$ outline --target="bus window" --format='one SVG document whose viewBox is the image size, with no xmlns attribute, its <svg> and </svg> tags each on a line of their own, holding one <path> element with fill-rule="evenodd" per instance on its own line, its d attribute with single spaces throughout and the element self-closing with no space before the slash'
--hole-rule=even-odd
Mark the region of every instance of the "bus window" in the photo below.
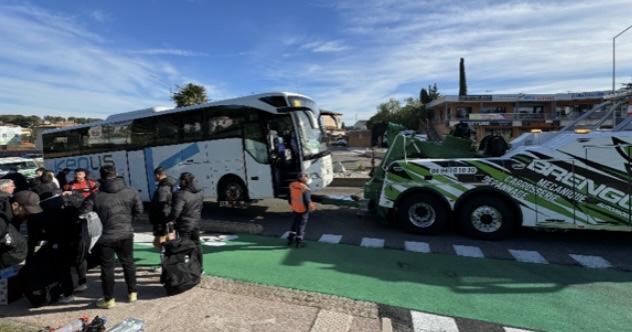
<svg viewBox="0 0 632 332">
<path fill-rule="evenodd" d="M 200 140 L 204 137 L 204 132 L 202 126 L 202 113 L 199 111 L 193 111 L 191 112 L 186 112 L 181 116 L 182 122 L 182 139 L 185 141 L 191 141 Z"/>
<path fill-rule="evenodd" d="M 180 114 L 176 113 L 177 114 L 171 114 L 154 117 L 155 118 L 156 130 L 154 140 L 154 144 L 159 145 L 170 145 L 179 143 Z"/>
<path fill-rule="evenodd" d="M 261 127 L 261 124 L 257 122 L 249 123 L 244 125 L 244 136 L 245 148 L 248 153 L 258 162 L 264 164 L 268 164 L 269 162 L 267 145 L 266 141 L 265 136 Z"/>
<path fill-rule="evenodd" d="M 136 148 L 142 148 L 154 145 L 154 118 L 141 118 L 133 121 L 132 128 L 132 145 Z"/>
<path fill-rule="evenodd" d="M 206 133 L 206 137 L 209 139 L 217 139 L 237 137 L 242 137 L 243 112 L 239 109 L 221 108 L 212 108 L 205 111 Z"/>
</svg>

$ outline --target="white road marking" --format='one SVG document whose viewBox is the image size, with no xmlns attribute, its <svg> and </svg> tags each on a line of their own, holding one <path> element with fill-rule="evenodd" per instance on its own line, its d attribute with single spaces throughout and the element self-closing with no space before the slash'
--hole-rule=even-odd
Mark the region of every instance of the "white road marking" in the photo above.
<svg viewBox="0 0 632 332">
<path fill-rule="evenodd" d="M 535 251 L 523 250 L 519 250 L 509 249 L 510 254 L 518 261 L 523 262 L 529 263 L 533 263 L 548 264 L 548 262 L 539 252 Z"/>
<path fill-rule="evenodd" d="M 133 242 L 136 243 L 153 243 L 154 239 L 153 233 L 134 233 L 134 237 Z"/>
<path fill-rule="evenodd" d="M 324 234 L 320 237 L 319 242 L 337 244 L 341 241 L 342 237 L 342 235 L 328 234 Z"/>
<path fill-rule="evenodd" d="M 287 239 L 289 235 L 289 233 L 291 232 L 287 231 L 279 238 L 283 239 Z"/>
<path fill-rule="evenodd" d="M 454 248 L 457 255 L 467 257 L 483 258 L 485 257 L 482 251 L 479 247 L 474 246 L 458 245 L 453 245 L 453 249 Z"/>
<path fill-rule="evenodd" d="M 405 241 L 404 243 L 406 251 L 428 253 L 430 252 L 430 247 L 428 243 L 424 242 Z"/>
<path fill-rule="evenodd" d="M 574 254 L 570 254 L 571 257 L 580 264 L 585 267 L 599 269 L 603 269 L 613 267 L 608 261 L 603 258 L 599 256 L 582 255 Z"/>
<path fill-rule="evenodd" d="M 459 332 L 458 326 L 456 322 L 453 318 L 449 317 L 441 316 L 413 311 L 411 311 L 412 322 L 414 331 L 417 332 Z"/>
<path fill-rule="evenodd" d="M 361 246 L 365 247 L 374 248 L 383 248 L 384 244 L 384 239 L 374 238 L 365 238 L 367 237 L 363 238 L 362 237 Z"/>
<path fill-rule="evenodd" d="M 504 327 L 505 332 L 533 332 L 530 330 L 520 329 L 516 328 Z"/>
</svg>

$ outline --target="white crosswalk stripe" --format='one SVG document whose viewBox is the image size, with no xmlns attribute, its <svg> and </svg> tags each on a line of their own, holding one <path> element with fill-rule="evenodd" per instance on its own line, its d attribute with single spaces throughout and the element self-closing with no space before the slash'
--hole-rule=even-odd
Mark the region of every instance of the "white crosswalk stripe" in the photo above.
<svg viewBox="0 0 632 332">
<path fill-rule="evenodd" d="M 367 237 L 363 238 L 362 237 L 361 246 L 365 247 L 376 248 L 382 248 L 384 245 L 384 239 L 374 238 L 365 238 Z"/>
<path fill-rule="evenodd" d="M 525 250 L 521 250 L 509 249 L 510 254 L 518 261 L 523 262 L 529 263 L 533 263 L 548 264 L 548 262 L 539 252 L 535 251 Z"/>
<path fill-rule="evenodd" d="M 428 253 L 430 252 L 430 248 L 429 244 L 425 242 L 405 241 L 404 246 L 406 251 Z"/>
<path fill-rule="evenodd" d="M 457 255 L 467 257 L 484 258 L 485 256 L 480 248 L 475 246 L 457 245 L 453 245 L 453 249 L 454 248 Z"/>
<path fill-rule="evenodd" d="M 413 326 L 413 330 L 416 332 L 426 332 L 433 331 L 440 332 L 438 331 L 447 332 L 459 332 L 458 326 L 454 318 L 443 316 L 436 315 L 414 311 L 411 311 L 411 314 Z"/>
<path fill-rule="evenodd" d="M 342 237 L 342 235 L 328 234 L 324 234 L 320 237 L 319 242 L 337 244 L 341 241 Z"/>
<path fill-rule="evenodd" d="M 574 254 L 570 254 L 571 257 L 580 264 L 585 267 L 599 269 L 609 268 L 613 266 L 607 261 L 603 258 L 599 256 L 582 255 Z"/>
</svg>

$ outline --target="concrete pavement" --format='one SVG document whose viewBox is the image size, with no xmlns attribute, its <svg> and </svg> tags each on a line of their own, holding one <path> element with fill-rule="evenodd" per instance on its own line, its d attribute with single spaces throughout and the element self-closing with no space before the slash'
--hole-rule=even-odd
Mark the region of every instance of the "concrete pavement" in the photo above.
<svg viewBox="0 0 632 332">
<path fill-rule="evenodd" d="M 376 304 L 339 297 L 275 287 L 257 285 L 213 277 L 205 277 L 199 286 L 182 294 L 170 297 L 164 296 L 164 290 L 158 282 L 159 275 L 147 269 L 138 272 L 139 302 L 132 304 L 126 303 L 125 289 L 121 271 L 117 272 L 116 297 L 118 306 L 109 310 L 95 309 L 94 302 L 101 294 L 97 270 L 89 274 L 89 290 L 79 295 L 74 303 L 65 305 L 57 304 L 40 308 L 30 308 L 25 298 L 1 309 L 0 330 L 4 331 L 11 327 L 15 331 L 35 331 L 46 326 L 57 327 L 84 315 L 107 317 L 109 328 L 128 317 L 134 317 L 145 321 L 145 331 L 354 331 L 380 331 L 382 326 L 377 314 L 378 310 Z"/>
</svg>

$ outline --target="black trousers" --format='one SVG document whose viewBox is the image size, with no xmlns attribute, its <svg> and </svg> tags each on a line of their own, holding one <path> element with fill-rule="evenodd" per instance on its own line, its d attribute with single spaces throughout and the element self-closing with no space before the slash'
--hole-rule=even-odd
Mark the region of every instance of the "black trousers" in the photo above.
<svg viewBox="0 0 632 332">
<path fill-rule="evenodd" d="M 309 212 L 300 213 L 294 212 L 293 213 L 293 223 L 291 229 L 291 234 L 295 234 L 295 238 L 300 241 L 303 240 L 306 227 L 308 222 L 309 216 Z"/>
<path fill-rule="evenodd" d="M 101 278 L 103 295 L 105 300 L 109 300 L 113 298 L 114 282 L 114 253 L 117 256 L 123 268 L 125 281 L 128 289 L 128 293 L 136 292 L 136 269 L 133 254 L 133 235 L 125 239 L 108 242 L 98 243 L 98 254 L 101 266 Z"/>
<path fill-rule="evenodd" d="M 192 241 L 197 244 L 198 250 L 198 258 L 203 271 L 204 270 L 202 250 L 201 245 L 200 236 L 200 232 L 198 228 L 192 229 L 194 230 L 183 232 L 179 232 L 177 233 L 179 238 L 183 239 L 187 239 Z"/>
<path fill-rule="evenodd" d="M 81 285 L 86 284 L 87 280 L 87 261 L 83 259 L 82 263 L 73 266 L 74 269 L 77 274 L 78 278 L 78 285 Z"/>
</svg>

